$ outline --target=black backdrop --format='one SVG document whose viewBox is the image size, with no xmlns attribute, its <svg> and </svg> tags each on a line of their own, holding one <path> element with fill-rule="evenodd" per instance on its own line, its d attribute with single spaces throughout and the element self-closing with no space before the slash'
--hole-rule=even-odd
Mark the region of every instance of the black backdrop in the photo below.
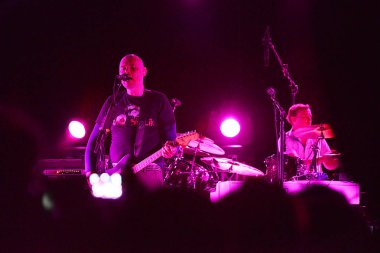
<svg viewBox="0 0 380 253">
<path fill-rule="evenodd" d="M 272 104 L 264 90 L 270 85 L 276 89 L 278 99 L 285 109 L 289 107 L 291 99 L 287 80 L 283 77 L 277 60 L 271 55 L 269 67 L 263 67 L 263 50 L 261 41 L 266 25 L 270 26 L 272 40 L 283 62 L 288 64 L 290 74 L 299 87 L 296 101 L 312 105 L 315 123 L 331 123 L 336 136 L 329 140 L 332 146 L 342 153 L 343 167 L 371 198 L 373 211 L 378 212 L 379 206 L 376 201 L 379 193 L 378 184 L 379 173 L 376 118 L 379 114 L 379 105 L 375 102 L 378 79 L 376 73 L 378 40 L 375 35 L 379 26 L 374 7 L 369 4 L 358 5 L 357 1 L 283 1 L 171 0 L 149 1 L 56 1 L 38 0 L 8 1 L 0 2 L 1 56 L 1 103 L 22 108 L 40 123 L 40 129 L 44 133 L 42 157 L 52 157 L 60 147 L 68 121 L 74 117 L 83 119 L 90 129 L 104 99 L 111 94 L 114 77 L 117 73 L 119 60 L 127 53 L 134 53 L 142 57 L 148 69 L 146 87 L 164 91 L 171 98 L 176 97 L 183 103 L 176 111 L 178 131 L 196 130 L 213 139 L 222 146 L 229 144 L 243 144 L 243 148 L 234 151 L 226 148 L 228 154 L 237 153 L 240 160 L 258 168 L 262 168 L 264 159 L 275 152 L 275 135 Z M 234 141 L 222 139 L 217 128 L 222 115 L 234 112 L 243 123 L 241 136 Z"/>
</svg>

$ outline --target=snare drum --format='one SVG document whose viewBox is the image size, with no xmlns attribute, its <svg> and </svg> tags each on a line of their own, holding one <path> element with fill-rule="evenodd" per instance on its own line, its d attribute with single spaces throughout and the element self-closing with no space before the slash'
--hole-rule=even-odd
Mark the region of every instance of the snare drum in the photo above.
<svg viewBox="0 0 380 253">
<path fill-rule="evenodd" d="M 288 181 L 294 179 L 296 175 L 297 176 L 303 175 L 305 172 L 305 166 L 303 162 L 300 158 L 287 155 L 284 155 L 284 172 L 283 179 L 284 181 Z M 277 156 L 278 155 L 274 154 L 265 159 L 264 162 L 266 169 L 266 176 L 270 182 L 277 180 L 278 174 L 278 161 Z"/>
</svg>

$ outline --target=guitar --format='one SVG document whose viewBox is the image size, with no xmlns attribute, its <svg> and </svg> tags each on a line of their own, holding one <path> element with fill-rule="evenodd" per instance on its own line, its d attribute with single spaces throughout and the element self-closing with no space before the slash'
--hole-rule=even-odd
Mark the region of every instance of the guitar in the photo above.
<svg viewBox="0 0 380 253">
<path fill-rule="evenodd" d="M 151 155 L 147 157 L 138 163 L 132 166 L 131 168 L 134 174 L 138 173 L 140 171 L 149 165 L 162 156 L 163 147 L 161 149 L 157 151 Z M 179 135 L 174 142 L 173 145 L 178 146 L 180 146 L 184 148 L 188 145 L 191 140 L 195 140 L 199 138 L 199 134 L 194 130 L 195 131 L 190 131 Z M 106 169 L 106 173 L 111 174 L 118 173 L 120 174 L 126 166 L 129 159 L 131 155 L 129 154 L 125 154 L 120 160 L 120 161 L 115 164 L 112 168 Z"/>
</svg>

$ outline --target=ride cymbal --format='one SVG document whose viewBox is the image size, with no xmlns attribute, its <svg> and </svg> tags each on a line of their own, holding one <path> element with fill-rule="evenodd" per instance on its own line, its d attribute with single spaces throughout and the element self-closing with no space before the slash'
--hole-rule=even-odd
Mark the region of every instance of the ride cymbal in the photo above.
<svg viewBox="0 0 380 253">
<path fill-rule="evenodd" d="M 253 167 L 233 160 L 228 158 L 210 157 L 203 157 L 205 158 L 201 158 L 201 161 L 215 169 L 221 171 L 239 174 L 239 175 L 250 176 L 262 176 L 265 174 L 260 170 L 258 169 Z"/>
</svg>

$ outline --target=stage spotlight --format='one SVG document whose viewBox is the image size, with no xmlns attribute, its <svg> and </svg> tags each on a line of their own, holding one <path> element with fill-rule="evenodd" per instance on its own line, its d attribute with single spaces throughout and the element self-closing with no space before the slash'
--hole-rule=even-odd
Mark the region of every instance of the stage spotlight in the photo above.
<svg viewBox="0 0 380 253">
<path fill-rule="evenodd" d="M 116 199 L 121 197 L 123 193 L 122 188 L 122 179 L 120 174 L 116 173 L 112 174 L 111 177 L 108 173 L 103 173 L 100 175 L 94 173 L 90 175 L 90 182 L 92 190 L 92 195 L 97 198 L 110 199 Z"/>
<path fill-rule="evenodd" d="M 75 121 L 71 121 L 69 125 L 69 131 L 71 135 L 75 138 L 80 139 L 84 137 L 86 132 L 85 129 L 84 125 L 81 122 L 77 121 L 73 120 Z"/>
<path fill-rule="evenodd" d="M 230 138 L 234 137 L 238 135 L 240 131 L 240 125 L 236 120 L 232 118 L 228 118 L 221 123 L 220 129 L 223 135 Z"/>
</svg>

